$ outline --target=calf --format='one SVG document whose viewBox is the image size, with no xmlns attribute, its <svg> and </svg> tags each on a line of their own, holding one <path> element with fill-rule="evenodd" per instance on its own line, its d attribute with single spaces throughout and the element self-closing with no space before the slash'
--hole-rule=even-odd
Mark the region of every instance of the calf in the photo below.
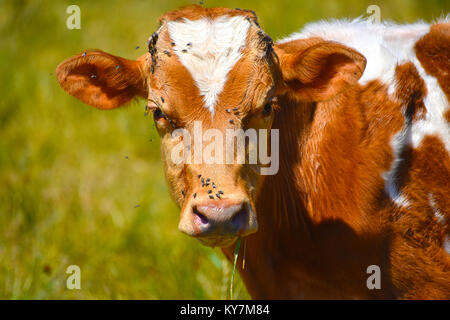
<svg viewBox="0 0 450 320">
<path fill-rule="evenodd" d="M 110 109 L 122 106 L 137 96 L 146 98 L 161 139 L 161 152 L 170 193 L 181 209 L 179 229 L 207 245 L 220 247 L 231 261 L 237 237 L 242 237 L 246 245 L 245 268 L 238 268 L 252 298 L 300 299 L 323 298 L 401 298 L 405 299 L 450 298 L 450 161 L 449 157 L 450 143 L 450 23 L 443 21 L 430 25 L 424 23 L 404 26 L 372 24 L 361 21 L 322 22 L 309 25 L 301 32 L 274 44 L 260 27 L 252 11 L 191 6 L 164 14 L 159 28 L 149 40 L 149 52 L 136 60 L 128 60 L 97 50 L 83 52 L 61 63 L 57 69 L 58 80 L 64 90 L 85 103 L 100 109 Z M 265 144 L 270 145 L 271 155 L 280 154 L 279 165 L 263 174 L 268 165 L 260 161 L 238 161 L 238 148 L 226 151 L 232 162 L 190 161 L 211 146 L 202 144 L 204 137 L 196 138 L 198 126 L 212 133 L 215 148 L 209 153 L 215 161 L 225 143 L 217 140 L 235 130 L 267 132 L 258 142 L 258 148 Z M 374 264 L 380 268 L 381 286 L 376 290 L 367 285 L 367 269 Z M 174 149 L 182 152 L 184 161 L 174 161 Z M 250 143 L 243 146 L 246 157 L 251 153 Z"/>
</svg>

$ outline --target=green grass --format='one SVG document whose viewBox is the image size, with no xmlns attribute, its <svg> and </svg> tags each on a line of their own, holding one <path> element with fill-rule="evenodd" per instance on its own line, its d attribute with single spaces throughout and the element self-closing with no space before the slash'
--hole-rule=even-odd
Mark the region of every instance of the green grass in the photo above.
<svg viewBox="0 0 450 320">
<path fill-rule="evenodd" d="M 169 198 L 160 160 L 158 138 L 150 117 L 144 117 L 144 101 L 139 101 L 126 108 L 104 112 L 87 107 L 61 90 L 55 79 L 55 67 L 63 60 L 87 48 L 99 48 L 131 59 L 145 53 L 147 37 L 157 28 L 157 17 L 167 11 L 195 1 L 4 1 L 0 5 L 0 298 L 11 299 L 227 299 L 232 266 L 224 259 L 219 251 L 201 246 L 196 240 L 184 236 L 177 230 L 178 210 Z M 368 4 L 380 5 L 383 19 L 411 22 L 421 18 L 428 21 L 450 11 L 448 1 L 309 1 L 280 0 L 260 1 L 205 1 L 206 5 L 250 8 L 256 11 L 263 27 L 274 39 L 280 38 L 298 29 L 306 22 L 325 18 L 354 17 L 364 14 Z M 66 6 L 77 3 L 81 8 L 82 30 L 67 30 L 66 25 Z M 66 267 L 76 263 L 81 269 L 81 290 L 66 290 Z M 234 287 L 234 298 L 249 298 L 238 278 Z"/>
</svg>

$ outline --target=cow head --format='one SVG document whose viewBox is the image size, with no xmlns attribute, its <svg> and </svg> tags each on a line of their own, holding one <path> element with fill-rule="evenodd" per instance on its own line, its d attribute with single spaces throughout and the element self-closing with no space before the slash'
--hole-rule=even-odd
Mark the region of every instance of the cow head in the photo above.
<svg viewBox="0 0 450 320">
<path fill-rule="evenodd" d="M 359 53 L 342 45 L 318 39 L 297 40 L 277 45 L 262 31 L 253 12 L 218 8 L 207 9 L 199 6 L 192 6 L 162 15 L 160 28 L 149 38 L 149 52 L 135 61 L 114 56 L 98 50 L 84 52 L 62 62 L 57 69 L 57 77 L 63 89 L 85 103 L 100 109 L 111 109 L 122 106 L 137 96 L 148 99 L 148 107 L 153 113 L 154 121 L 161 139 L 162 156 L 170 193 L 181 209 L 179 229 L 211 246 L 229 247 L 239 236 L 245 236 L 257 231 L 258 225 L 254 205 L 264 179 L 260 172 L 268 166 L 259 159 L 249 162 L 251 150 L 261 149 L 261 143 L 276 152 L 270 130 L 277 109 L 285 107 L 277 105 L 277 97 L 286 96 L 297 100 L 318 101 L 330 99 L 349 85 L 356 83 L 364 70 L 365 60 Z M 241 150 L 238 142 L 230 150 L 228 142 L 238 140 L 239 133 L 251 131 L 257 134 L 257 147 L 245 142 Z M 252 140 L 249 133 L 244 142 Z M 242 150 L 245 156 L 239 160 Z M 184 161 L 178 161 L 181 154 Z"/>
</svg>

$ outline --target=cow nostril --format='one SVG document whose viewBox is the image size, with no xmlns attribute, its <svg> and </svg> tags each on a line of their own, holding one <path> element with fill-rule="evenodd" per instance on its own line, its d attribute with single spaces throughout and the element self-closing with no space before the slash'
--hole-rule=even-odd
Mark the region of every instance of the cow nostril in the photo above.
<svg viewBox="0 0 450 320">
<path fill-rule="evenodd" d="M 248 211 L 246 205 L 242 205 L 242 206 L 239 211 L 235 213 L 233 217 L 231 222 L 234 228 L 239 231 L 240 230 L 242 229 L 246 221 Z"/>
<path fill-rule="evenodd" d="M 208 220 L 204 214 L 203 214 L 198 211 L 197 207 L 195 207 L 194 206 L 193 211 L 195 217 L 194 218 L 199 224 L 204 225 L 208 224 Z"/>
</svg>

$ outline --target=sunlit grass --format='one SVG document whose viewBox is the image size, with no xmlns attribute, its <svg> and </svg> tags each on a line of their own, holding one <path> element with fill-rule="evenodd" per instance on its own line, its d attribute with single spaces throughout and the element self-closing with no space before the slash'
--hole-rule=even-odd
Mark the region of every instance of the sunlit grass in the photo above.
<svg viewBox="0 0 450 320">
<path fill-rule="evenodd" d="M 11 1 L 0 1 L 0 75 L 1 79 L 0 118 L 0 298 L 15 299 L 227 299 L 232 266 L 224 260 L 220 251 L 201 246 L 196 240 L 184 236 L 177 230 L 178 210 L 169 198 L 159 157 L 159 141 L 151 119 L 144 116 L 144 101 L 138 101 L 123 109 L 105 112 L 88 107 L 61 91 L 54 74 L 56 65 L 67 57 L 89 48 L 97 48 L 129 58 L 136 58 L 145 52 L 147 37 L 157 28 L 157 17 L 166 11 L 195 1 L 76 1 L 82 12 L 82 30 L 68 30 L 65 25 L 67 1 Z M 206 5 L 250 8 L 256 11 L 265 30 L 276 40 L 300 28 L 305 22 L 332 17 L 359 17 L 373 1 L 238 1 L 206 1 Z M 404 1 L 377 1 L 383 18 L 411 22 L 421 18 L 429 20 L 449 11 L 448 1 Z M 81 267 L 81 290 L 66 290 L 66 268 L 73 263 Z M 249 298 L 241 282 L 235 281 L 233 298 Z"/>
</svg>

